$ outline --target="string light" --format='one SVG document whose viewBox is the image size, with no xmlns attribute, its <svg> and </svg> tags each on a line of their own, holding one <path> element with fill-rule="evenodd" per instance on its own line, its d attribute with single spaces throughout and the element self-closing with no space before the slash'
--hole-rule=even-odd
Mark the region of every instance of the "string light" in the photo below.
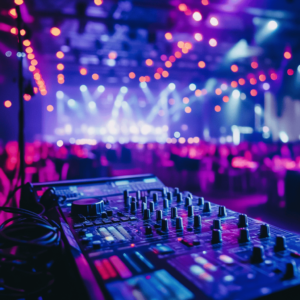
<svg viewBox="0 0 300 300">
<path fill-rule="evenodd" d="M 200 69 L 201 68 L 205 68 L 206 65 L 204 61 L 199 61 L 198 65 Z"/>
<path fill-rule="evenodd" d="M 23 41 L 23 45 L 27 47 L 31 45 L 31 43 L 28 39 Z"/>
<path fill-rule="evenodd" d="M 215 109 L 216 112 L 220 112 L 221 110 L 221 106 L 220 105 L 216 105 L 214 109 Z"/>
<path fill-rule="evenodd" d="M 32 53 L 31 53 L 27 55 L 27 57 L 30 61 L 31 60 L 35 58 L 35 55 Z"/>
<path fill-rule="evenodd" d="M 58 63 L 60 64 L 57 64 L 57 70 L 63 71 L 62 70 L 64 69 L 64 65 L 62 63 Z"/>
<path fill-rule="evenodd" d="M 62 59 L 64 57 L 64 53 L 61 51 L 59 51 L 56 53 L 56 57 L 60 59 Z"/>
<path fill-rule="evenodd" d="M 9 10 L 9 15 L 13 18 L 15 18 L 13 19 L 17 18 L 17 13 L 15 8 L 13 8 Z"/>
<path fill-rule="evenodd" d="M 14 3 L 17 5 L 21 5 L 25 2 L 22 0 L 14 0 Z"/>
<path fill-rule="evenodd" d="M 152 66 L 153 65 L 153 61 L 151 59 L 147 59 L 145 62 L 147 66 Z"/>
<path fill-rule="evenodd" d="M 198 33 L 195 33 L 194 36 L 195 40 L 198 41 L 198 42 L 203 40 L 203 38 L 202 34 Z"/>
<path fill-rule="evenodd" d="M 20 35 L 23 36 L 26 34 L 26 31 L 23 29 L 20 30 Z"/>
<path fill-rule="evenodd" d="M 31 47 L 27 47 L 25 50 L 25 52 L 29 54 L 33 52 L 33 49 Z"/>
<path fill-rule="evenodd" d="M 50 30 L 50 33 L 54 36 L 59 36 L 61 34 L 61 30 L 60 29 L 56 27 L 52 27 Z"/>
<path fill-rule="evenodd" d="M 47 111 L 50 112 L 51 112 L 55 109 L 54 108 L 52 105 L 48 105 L 47 107 Z"/>
<path fill-rule="evenodd" d="M 236 65 L 232 65 L 231 68 L 232 72 L 238 72 L 238 66 Z"/>
<path fill-rule="evenodd" d="M 30 65 L 28 69 L 29 69 L 30 72 L 34 72 L 36 70 L 35 66 L 31 65 Z"/>
<path fill-rule="evenodd" d="M 6 100 L 5 102 L 4 100 L 4 105 L 7 109 L 8 108 L 12 106 L 12 102 L 10 100 Z"/>
<path fill-rule="evenodd" d="M 92 79 L 94 80 L 98 80 L 99 79 L 99 75 L 95 73 L 93 74 L 92 75 Z"/>
<path fill-rule="evenodd" d="M 81 75 L 85 76 L 86 74 L 87 76 L 87 69 L 85 68 L 80 68 L 80 71 L 79 71 Z"/>
<path fill-rule="evenodd" d="M 165 37 L 167 40 L 171 40 L 173 37 L 171 33 L 169 32 L 168 31 L 165 35 Z"/>
<path fill-rule="evenodd" d="M 130 72 L 129 74 L 129 78 L 132 79 L 133 79 L 137 76 L 136 75 L 134 72 Z"/>
<path fill-rule="evenodd" d="M 31 99 L 31 95 L 27 94 L 24 94 L 23 97 L 25 101 L 30 101 Z"/>
<path fill-rule="evenodd" d="M 31 65 L 36 66 L 38 63 L 36 59 L 32 59 L 34 60 L 31 60 Z"/>
<path fill-rule="evenodd" d="M 18 31 L 17 28 L 14 27 L 10 29 L 10 31 L 12 34 L 16 35 Z"/>
<path fill-rule="evenodd" d="M 229 102 L 229 97 L 227 96 L 223 96 L 222 100 L 224 100 L 222 101 L 226 103 Z"/>
</svg>

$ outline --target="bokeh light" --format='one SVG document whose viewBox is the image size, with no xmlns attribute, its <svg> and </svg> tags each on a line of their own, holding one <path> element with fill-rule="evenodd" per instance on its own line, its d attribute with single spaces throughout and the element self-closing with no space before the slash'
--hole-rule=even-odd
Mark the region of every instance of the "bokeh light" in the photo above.
<svg viewBox="0 0 300 300">
<path fill-rule="evenodd" d="M 81 75 L 85 76 L 86 74 L 87 76 L 87 69 L 85 68 L 80 68 L 80 71 L 79 71 Z"/>
<path fill-rule="evenodd" d="M 238 66 L 236 65 L 232 65 L 231 68 L 232 72 L 238 72 Z"/>
<path fill-rule="evenodd" d="M 221 95 L 222 94 L 222 90 L 219 88 L 218 87 L 215 91 L 216 95 Z"/>
<path fill-rule="evenodd" d="M 165 33 L 165 36 L 166 40 L 172 40 L 173 37 L 171 33 L 170 32 L 166 32 L 168 33 Z"/>
<path fill-rule="evenodd" d="M 186 108 L 185 106 L 185 112 L 187 113 L 191 113 L 192 110 L 191 107 L 187 106 Z"/>
<path fill-rule="evenodd" d="M 220 112 L 221 110 L 221 106 L 220 105 L 216 105 L 214 109 L 215 109 L 216 112 Z"/>
<path fill-rule="evenodd" d="M 57 70 L 63 71 L 62 70 L 64 69 L 64 65 L 62 63 L 58 63 L 60 64 L 57 64 Z"/>
<path fill-rule="evenodd" d="M 152 66 L 153 64 L 153 63 L 152 59 L 147 59 L 145 62 L 147 66 Z"/>
<path fill-rule="evenodd" d="M 210 24 L 213 26 L 217 26 L 219 23 L 218 19 L 216 17 L 212 17 L 210 20 Z"/>
<path fill-rule="evenodd" d="M 217 46 L 217 42 L 216 39 L 212 38 L 209 40 L 209 44 L 212 48 L 213 47 Z"/>
<path fill-rule="evenodd" d="M 136 75 L 134 72 L 130 72 L 129 74 L 129 78 L 132 79 L 133 79 L 137 76 Z"/>
<path fill-rule="evenodd" d="M 253 97 L 257 96 L 257 90 L 253 89 L 250 91 L 251 96 L 253 96 Z"/>
<path fill-rule="evenodd" d="M 254 62 L 251 63 L 251 66 L 253 69 L 257 69 L 258 67 L 258 63 L 254 61 Z"/>
<path fill-rule="evenodd" d="M 98 80 L 99 79 L 99 75 L 95 73 L 93 74 L 92 75 L 92 79 L 94 80 Z"/>
<path fill-rule="evenodd" d="M 264 74 L 260 74 L 259 76 L 259 80 L 262 82 L 264 82 L 266 80 L 266 76 Z"/>
<path fill-rule="evenodd" d="M 198 41 L 198 42 L 203 40 L 203 38 L 202 34 L 198 33 L 195 33 L 194 36 L 195 40 Z"/>
<path fill-rule="evenodd" d="M 163 71 L 162 74 L 163 77 L 166 78 L 169 76 L 169 72 L 167 71 Z"/>
<path fill-rule="evenodd" d="M 50 30 L 50 33 L 54 36 L 59 36 L 61 34 L 61 30 L 60 29 L 56 27 L 52 27 Z"/>
<path fill-rule="evenodd" d="M 64 53 L 61 51 L 59 51 L 56 53 L 56 57 L 60 59 L 62 59 L 64 57 Z"/>
<path fill-rule="evenodd" d="M 241 78 L 238 80 L 238 82 L 240 85 L 244 85 L 245 83 L 245 79 Z"/>
<path fill-rule="evenodd" d="M 193 19 L 198 22 L 199 21 L 202 19 L 202 14 L 201 16 L 200 12 L 197 11 L 193 13 Z"/>
<path fill-rule="evenodd" d="M 292 69 L 288 69 L 287 72 L 288 75 L 291 76 L 294 74 L 294 70 Z"/>
<path fill-rule="evenodd" d="M 290 52 L 286 51 L 285 53 L 284 51 L 284 58 L 287 59 L 291 59 L 292 58 L 292 54 Z"/>
<path fill-rule="evenodd" d="M 236 81 L 232 81 L 231 83 L 231 87 L 234 88 L 235 88 L 239 85 L 238 84 Z"/>
<path fill-rule="evenodd" d="M 109 60 L 110 59 L 114 59 L 113 60 L 117 58 L 117 53 L 115 51 L 111 51 L 108 55 Z"/>
<path fill-rule="evenodd" d="M 198 65 L 200 69 L 201 68 L 205 68 L 206 65 L 204 61 L 199 61 Z"/>
<path fill-rule="evenodd" d="M 4 100 L 4 105 L 7 109 L 8 108 L 12 106 L 12 102 L 10 100 L 6 100 L 5 102 Z"/>
<path fill-rule="evenodd" d="M 50 112 L 51 112 L 55 109 L 54 108 L 52 105 L 48 105 L 47 107 L 47 111 Z"/>
</svg>

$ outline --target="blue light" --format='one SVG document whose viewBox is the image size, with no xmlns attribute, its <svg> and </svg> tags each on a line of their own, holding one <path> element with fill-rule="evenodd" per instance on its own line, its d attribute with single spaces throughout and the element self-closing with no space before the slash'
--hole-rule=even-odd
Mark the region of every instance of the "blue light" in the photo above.
<svg viewBox="0 0 300 300">
<path fill-rule="evenodd" d="M 180 132 L 176 131 L 174 134 L 175 139 L 176 138 L 179 138 L 180 136 Z"/>
<path fill-rule="evenodd" d="M 107 65 L 112 67 L 116 65 L 116 61 L 113 59 L 107 59 L 106 61 Z"/>
<path fill-rule="evenodd" d="M 96 107 L 96 103 L 94 101 L 90 101 L 88 104 L 89 108 L 91 109 L 95 109 Z"/>
<path fill-rule="evenodd" d="M 236 89 L 234 91 L 233 89 L 232 96 L 236 99 L 238 99 L 240 96 L 240 91 Z"/>
<path fill-rule="evenodd" d="M 56 93 L 56 97 L 59 99 L 63 99 L 64 95 L 65 94 L 61 91 L 57 91 Z"/>
<path fill-rule="evenodd" d="M 268 83 L 264 83 L 263 86 L 264 91 L 265 90 L 269 90 L 270 88 L 270 84 Z"/>
<path fill-rule="evenodd" d="M 193 83 L 192 82 L 189 86 L 189 88 L 191 91 L 195 91 L 196 89 L 196 85 Z"/>
<path fill-rule="evenodd" d="M 278 26 L 278 23 L 276 21 L 272 20 L 268 22 L 267 26 L 269 30 L 276 30 Z"/>
<path fill-rule="evenodd" d="M 100 85 L 100 87 L 99 85 L 97 89 L 99 93 L 100 92 L 101 93 L 105 91 L 105 87 L 103 85 Z"/>
<path fill-rule="evenodd" d="M 126 94 L 128 92 L 128 88 L 126 86 L 122 86 L 124 87 L 121 87 L 120 92 L 124 94 Z"/>
<path fill-rule="evenodd" d="M 81 93 L 82 92 L 86 92 L 87 90 L 87 86 L 85 85 L 81 85 L 80 88 Z"/>
<path fill-rule="evenodd" d="M 175 91 L 176 85 L 174 83 L 170 83 L 168 86 L 169 90 L 173 91 L 174 89 Z"/>
<path fill-rule="evenodd" d="M 146 82 L 142 82 L 139 84 L 141 88 L 146 88 L 147 87 L 147 83 Z"/>
<path fill-rule="evenodd" d="M 70 107 L 74 107 L 76 105 L 76 101 L 73 99 L 69 99 L 68 102 L 67 102 Z"/>
</svg>

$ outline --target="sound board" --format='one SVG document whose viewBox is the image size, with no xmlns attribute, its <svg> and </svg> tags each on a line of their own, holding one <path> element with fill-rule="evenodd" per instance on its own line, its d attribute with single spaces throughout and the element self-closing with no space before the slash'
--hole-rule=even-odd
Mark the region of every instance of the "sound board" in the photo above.
<svg viewBox="0 0 300 300">
<path fill-rule="evenodd" d="M 56 195 L 61 197 L 59 204 L 60 222 L 68 245 L 90 299 L 111 299 L 115 300 L 128 299 L 175 299 L 181 300 L 196 299 L 241 300 L 266 298 L 275 299 L 285 296 L 289 299 L 299 299 L 300 276 L 298 275 L 300 266 L 300 236 L 238 213 L 187 192 L 182 192 L 177 188 L 168 188 L 156 177 L 152 175 L 133 176 L 80 181 L 70 181 L 39 184 L 34 184 L 35 192 L 40 196 L 50 187 L 54 189 Z"/>
</svg>

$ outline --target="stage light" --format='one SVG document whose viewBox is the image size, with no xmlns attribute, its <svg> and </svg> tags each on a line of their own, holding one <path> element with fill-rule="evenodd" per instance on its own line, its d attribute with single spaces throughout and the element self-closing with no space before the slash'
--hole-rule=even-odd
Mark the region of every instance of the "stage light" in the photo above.
<svg viewBox="0 0 300 300">
<path fill-rule="evenodd" d="M 277 78 L 278 78 L 276 73 L 271 73 L 270 78 L 273 80 L 277 80 Z"/>
<path fill-rule="evenodd" d="M 32 53 L 31 53 L 27 55 L 27 57 L 30 61 L 31 60 L 35 58 L 35 55 Z"/>
<path fill-rule="evenodd" d="M 169 32 L 168 31 L 165 35 L 165 37 L 167 40 L 171 40 L 173 37 L 171 33 Z"/>
<path fill-rule="evenodd" d="M 195 91 L 196 89 L 196 85 L 193 83 L 192 82 L 189 86 L 189 88 L 191 91 Z"/>
<path fill-rule="evenodd" d="M 269 30 L 273 30 L 277 29 L 278 25 L 278 23 L 276 21 L 272 20 L 268 22 L 267 26 Z"/>
<path fill-rule="evenodd" d="M 76 106 L 76 101 L 73 99 L 69 99 L 67 103 L 69 105 L 67 106 L 74 107 Z"/>
<path fill-rule="evenodd" d="M 23 36 L 26 34 L 26 31 L 23 29 L 20 30 L 20 35 Z"/>
<path fill-rule="evenodd" d="M 35 71 L 36 67 L 35 69 L 35 66 L 31 65 L 29 67 L 29 71 L 31 72 Z"/>
<path fill-rule="evenodd" d="M 182 56 L 181 52 L 177 51 L 176 51 L 174 55 L 175 55 L 175 57 L 179 59 L 179 58 L 183 57 Z"/>
<path fill-rule="evenodd" d="M 145 78 L 145 82 L 150 82 L 151 79 L 150 76 L 146 75 L 148 76 L 143 77 Z"/>
<path fill-rule="evenodd" d="M 108 55 L 108 58 L 114 60 L 117 58 L 117 53 L 115 51 L 111 51 Z"/>
<path fill-rule="evenodd" d="M 93 74 L 92 75 L 92 79 L 94 80 L 98 80 L 99 79 L 99 75 L 95 73 Z"/>
<path fill-rule="evenodd" d="M 129 74 L 129 78 L 132 79 L 133 79 L 137 76 L 136 75 L 134 72 L 130 72 Z"/>
<path fill-rule="evenodd" d="M 161 76 L 159 73 L 155 73 L 154 76 L 155 79 L 158 80 L 162 77 Z"/>
<path fill-rule="evenodd" d="M 94 0 L 95 5 L 99 6 L 103 4 L 103 0 Z"/>
<path fill-rule="evenodd" d="M 185 112 L 187 113 L 191 113 L 192 109 L 188 106 L 186 107 L 185 108 Z"/>
<path fill-rule="evenodd" d="M 64 69 L 64 65 L 62 63 L 58 63 L 60 64 L 57 64 L 57 70 L 63 71 L 62 70 Z"/>
<path fill-rule="evenodd" d="M 48 105 L 47 107 L 47 111 L 50 112 L 51 112 L 55 109 L 54 108 L 52 105 Z"/>
<path fill-rule="evenodd" d="M 243 100 L 247 99 L 246 98 L 246 94 L 245 93 L 241 93 L 240 99 Z"/>
<path fill-rule="evenodd" d="M 27 47 L 25 50 L 25 52 L 29 54 L 33 52 L 33 49 L 31 47 Z"/>
<path fill-rule="evenodd" d="M 151 59 L 147 59 L 145 62 L 147 66 L 152 66 L 153 65 L 153 61 Z"/>
<path fill-rule="evenodd" d="M 238 99 L 240 96 L 240 91 L 236 89 L 232 91 L 232 94 L 233 98 Z"/>
<path fill-rule="evenodd" d="M 291 76 L 295 73 L 294 72 L 293 69 L 288 69 L 287 72 L 288 75 Z"/>
<path fill-rule="evenodd" d="M 147 135 L 151 132 L 151 128 L 152 129 L 150 125 L 146 124 L 144 124 L 141 128 L 141 132 L 143 135 Z"/>
<path fill-rule="evenodd" d="M 6 100 L 5 102 L 4 100 L 4 105 L 7 109 L 8 108 L 12 106 L 12 102 L 10 100 Z"/>
<path fill-rule="evenodd" d="M 179 3 L 178 9 L 183 12 L 184 12 L 188 9 L 187 8 L 186 4 L 182 3 L 180 5 Z"/>
<path fill-rule="evenodd" d="M 107 65 L 111 67 L 114 67 L 116 64 L 116 60 L 112 59 L 107 59 L 106 62 Z"/>
<path fill-rule="evenodd" d="M 180 136 L 180 132 L 176 131 L 175 133 L 174 131 L 174 136 L 175 138 L 179 138 Z"/>
<path fill-rule="evenodd" d="M 160 56 L 162 57 L 160 57 L 162 61 L 166 61 L 167 60 L 167 56 L 164 54 L 162 55 Z"/>
<path fill-rule="evenodd" d="M 251 85 L 255 85 L 257 82 L 258 81 L 254 78 L 250 78 L 250 83 Z"/>
<path fill-rule="evenodd" d="M 264 74 L 260 74 L 262 75 L 259 75 L 259 79 L 262 83 L 263 82 L 266 80 L 266 76 Z"/>
<path fill-rule="evenodd" d="M 86 74 L 87 76 L 87 69 L 85 68 L 80 68 L 80 71 L 79 71 L 81 75 L 85 76 Z"/>
<path fill-rule="evenodd" d="M 62 147 L 63 145 L 63 141 L 62 140 L 58 140 L 56 144 L 57 144 L 58 147 Z"/>
<path fill-rule="evenodd" d="M 56 53 L 56 57 L 60 59 L 62 59 L 64 57 L 64 53 L 61 51 L 59 51 Z"/>
<path fill-rule="evenodd" d="M 222 100 L 224 100 L 222 101 L 226 103 L 229 102 L 229 97 L 227 96 L 223 96 Z"/>
<path fill-rule="evenodd" d="M 88 104 L 89 108 L 91 109 L 95 109 L 96 107 L 96 103 L 94 101 L 90 101 Z"/>
<path fill-rule="evenodd" d="M 228 87 L 227 84 L 223 83 L 224 84 L 220 84 L 222 85 L 220 86 L 223 91 L 227 90 Z"/>
<path fill-rule="evenodd" d="M 236 65 L 232 65 L 231 68 L 232 72 L 238 72 L 238 66 Z"/>
<path fill-rule="evenodd" d="M 184 42 L 183 41 L 179 41 L 177 44 L 177 45 L 179 48 L 183 48 L 184 46 Z"/>
<path fill-rule="evenodd" d="M 253 89 L 250 91 L 251 96 L 253 96 L 253 97 L 257 96 L 257 90 Z"/>
<path fill-rule="evenodd" d="M 284 58 L 287 59 L 291 59 L 292 55 L 290 52 L 286 51 L 285 53 L 284 51 Z"/>
<path fill-rule="evenodd" d="M 202 34 L 198 33 L 195 33 L 194 35 L 194 39 L 199 42 L 200 41 L 204 40 L 203 39 L 203 38 Z"/>
<path fill-rule="evenodd" d="M 188 97 L 184 97 L 182 101 L 183 101 L 184 104 L 188 104 L 189 102 L 189 98 Z"/>
<path fill-rule="evenodd" d="M 270 84 L 268 83 L 264 83 L 263 86 L 264 91 L 265 90 L 269 90 L 270 88 Z"/>
<path fill-rule="evenodd" d="M 287 132 L 282 131 L 280 133 L 279 131 L 279 136 L 280 140 L 284 143 L 287 143 L 289 140 L 289 138 L 287 134 L 285 133 Z"/>
<path fill-rule="evenodd" d="M 219 88 L 218 87 L 215 91 L 216 95 L 221 95 L 222 94 L 222 90 Z"/>
<path fill-rule="evenodd" d="M 174 83 L 169 83 L 168 88 L 168 89 L 172 91 L 175 90 L 176 86 Z"/>
<path fill-rule="evenodd" d="M 252 61 L 251 66 L 253 69 L 257 69 L 258 67 L 258 63 L 257 62 L 253 62 Z"/>
<path fill-rule="evenodd" d="M 192 44 L 188 42 L 184 44 L 184 47 L 189 50 L 193 49 L 192 48 Z"/>
<path fill-rule="evenodd" d="M 172 67 L 172 63 L 170 61 L 166 61 L 165 64 L 166 67 L 168 68 Z"/>
<path fill-rule="evenodd" d="M 61 34 L 61 30 L 60 29 L 56 27 L 52 27 L 50 30 L 50 33 L 54 36 L 59 36 Z"/>
<path fill-rule="evenodd" d="M 175 99 L 171 98 L 170 97 L 169 101 L 168 101 L 170 105 L 174 105 L 175 103 Z"/>
<path fill-rule="evenodd" d="M 239 85 L 238 84 L 236 81 L 232 81 L 231 83 L 231 87 L 234 88 L 235 88 Z"/>
<path fill-rule="evenodd" d="M 199 21 L 202 19 L 202 14 L 201 16 L 200 12 L 197 11 L 193 13 L 193 19 L 198 22 Z"/>
<path fill-rule="evenodd" d="M 209 44 L 212 48 L 213 47 L 217 46 L 217 42 L 216 39 L 212 38 L 209 40 Z"/>
<path fill-rule="evenodd" d="M 198 66 L 200 68 L 205 68 L 206 65 L 204 61 L 199 61 Z"/>
<path fill-rule="evenodd" d="M 173 55 L 169 57 L 169 61 L 173 63 L 176 61 L 175 55 L 174 57 Z"/>
<path fill-rule="evenodd" d="M 147 87 L 147 83 L 145 82 L 140 82 L 140 84 L 139 84 L 142 89 L 143 87 L 143 89 Z"/>
<path fill-rule="evenodd" d="M 124 86 L 120 88 L 120 92 L 124 94 L 126 94 L 128 92 L 128 88 L 125 86 Z"/>
<path fill-rule="evenodd" d="M 105 91 L 105 87 L 103 85 L 99 85 L 101 86 L 98 86 L 97 91 L 101 93 Z"/>
<path fill-rule="evenodd" d="M 167 71 L 163 71 L 162 74 L 163 77 L 166 78 L 169 76 L 169 72 Z"/>
<path fill-rule="evenodd" d="M 200 97 L 202 94 L 201 90 L 199 89 L 198 88 L 195 92 L 195 96 L 198 97 Z"/>
<path fill-rule="evenodd" d="M 216 104 L 215 108 L 214 108 L 216 112 L 220 112 L 221 110 L 221 106 L 217 105 Z"/>
<path fill-rule="evenodd" d="M 31 60 L 31 65 L 36 66 L 38 63 L 36 59 L 32 59 L 34 60 Z"/>
<path fill-rule="evenodd" d="M 210 24 L 213 26 L 217 26 L 219 23 L 218 19 L 214 17 L 213 16 L 210 20 Z"/>
<path fill-rule="evenodd" d="M 85 85 L 81 85 L 80 88 L 81 93 L 82 92 L 86 92 L 87 90 L 87 86 Z"/>
<path fill-rule="evenodd" d="M 59 99 L 63 99 L 64 97 L 64 93 L 61 91 L 57 91 L 56 93 L 56 97 Z"/>
</svg>

